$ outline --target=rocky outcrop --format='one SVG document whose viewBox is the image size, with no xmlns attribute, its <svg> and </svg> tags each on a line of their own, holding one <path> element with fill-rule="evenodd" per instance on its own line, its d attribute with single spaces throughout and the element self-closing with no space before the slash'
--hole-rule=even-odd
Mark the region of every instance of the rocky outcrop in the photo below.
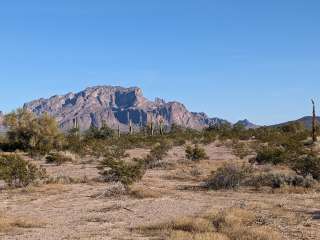
<svg viewBox="0 0 320 240">
<path fill-rule="evenodd" d="M 73 127 L 75 121 L 78 122 L 81 130 L 87 129 L 91 126 L 100 127 L 104 122 L 113 128 L 117 128 L 118 124 L 123 132 L 128 129 L 127 125 L 131 120 L 134 127 L 145 126 L 152 121 L 156 122 L 163 121 L 164 125 L 168 126 L 175 124 L 186 127 L 198 129 L 214 124 L 221 123 L 226 121 L 216 118 L 210 118 L 203 113 L 193 113 L 188 111 L 184 105 L 178 102 L 166 102 L 160 98 L 152 102 L 144 97 L 141 89 L 136 87 L 128 88 L 108 86 L 97 86 L 88 88 L 78 93 L 70 93 L 60 96 L 56 95 L 48 99 L 39 99 L 25 104 L 24 107 L 38 115 L 40 115 L 46 112 L 55 117 L 63 130 L 67 130 Z"/>
</svg>

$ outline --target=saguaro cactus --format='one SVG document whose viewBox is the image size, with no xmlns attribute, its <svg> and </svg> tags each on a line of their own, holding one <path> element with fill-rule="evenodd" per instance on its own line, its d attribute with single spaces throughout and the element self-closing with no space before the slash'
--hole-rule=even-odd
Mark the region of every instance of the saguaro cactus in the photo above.
<svg viewBox="0 0 320 240">
<path fill-rule="evenodd" d="M 133 133 L 133 129 L 132 122 L 133 121 L 129 120 L 129 132 L 131 136 Z"/>
<path fill-rule="evenodd" d="M 79 125 L 78 120 L 79 119 L 75 118 L 73 120 L 73 128 L 79 128 Z"/>
<path fill-rule="evenodd" d="M 150 119 L 151 117 L 150 126 L 150 133 L 152 137 L 154 134 L 154 127 L 153 118 L 151 115 Z"/>
<path fill-rule="evenodd" d="M 133 133 L 133 131 L 132 122 L 130 118 L 130 114 L 128 110 L 127 114 L 127 118 L 129 126 L 129 134 L 132 135 Z"/>
<path fill-rule="evenodd" d="M 163 135 L 164 133 L 164 125 L 163 127 L 164 120 L 161 118 L 159 121 L 159 122 L 160 135 Z"/>
<path fill-rule="evenodd" d="M 316 129 L 317 125 L 316 127 L 317 122 L 316 117 L 315 103 L 313 99 L 311 100 L 312 102 L 313 108 L 312 123 L 312 139 L 314 144 L 317 140 Z"/>
</svg>

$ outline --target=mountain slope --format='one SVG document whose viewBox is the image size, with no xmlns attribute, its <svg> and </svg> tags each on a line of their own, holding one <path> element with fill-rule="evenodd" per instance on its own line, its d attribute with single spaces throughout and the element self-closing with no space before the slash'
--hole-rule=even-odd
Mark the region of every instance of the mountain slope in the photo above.
<svg viewBox="0 0 320 240">
<path fill-rule="evenodd" d="M 253 123 L 246 119 L 242 120 L 241 120 L 234 124 L 236 127 L 236 125 L 240 125 L 247 129 L 252 129 L 259 128 L 260 126 Z"/>
<path fill-rule="evenodd" d="M 297 123 L 295 122 L 303 124 L 306 128 L 311 129 L 312 127 L 312 116 L 307 116 L 303 117 L 299 119 L 292 121 L 281 123 L 274 126 L 283 126 L 287 125 L 291 123 Z M 319 126 L 320 122 L 320 117 L 317 117 L 317 123 Z"/>
<path fill-rule="evenodd" d="M 74 121 L 78 122 L 81 130 L 87 129 L 91 126 L 100 127 L 105 122 L 109 126 L 116 129 L 119 125 L 122 131 L 127 131 L 130 119 L 134 127 L 145 126 L 152 121 L 156 123 L 162 120 L 165 125 L 169 126 L 175 124 L 190 128 L 199 129 L 214 124 L 222 123 L 227 121 L 216 118 L 210 118 L 203 113 L 197 113 L 189 112 L 184 105 L 178 102 L 165 102 L 164 100 L 158 99 L 151 101 L 144 97 L 140 88 L 134 87 L 128 88 L 109 86 L 97 86 L 95 87 L 90 87 L 78 93 L 70 93 L 60 96 L 56 95 L 48 99 L 40 99 L 24 104 L 24 108 L 28 109 L 38 115 L 40 115 L 46 112 L 55 117 L 63 130 L 67 130 L 73 127 Z"/>
</svg>

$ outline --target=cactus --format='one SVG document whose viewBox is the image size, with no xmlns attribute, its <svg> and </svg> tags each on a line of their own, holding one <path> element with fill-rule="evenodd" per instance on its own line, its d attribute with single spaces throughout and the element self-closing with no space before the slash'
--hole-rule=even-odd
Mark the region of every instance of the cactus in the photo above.
<svg viewBox="0 0 320 240">
<path fill-rule="evenodd" d="M 314 144 L 317 140 L 316 129 L 316 125 L 317 121 L 316 118 L 315 103 L 313 99 L 311 100 L 312 102 L 313 108 L 312 123 L 312 138 Z"/>
<path fill-rule="evenodd" d="M 129 125 L 129 134 L 132 135 L 133 133 L 133 131 L 132 122 L 130 118 L 130 114 L 128 110 L 127 114 L 127 118 Z"/>
<path fill-rule="evenodd" d="M 160 135 L 163 135 L 164 133 L 163 124 L 164 122 L 162 118 L 159 120 L 159 123 Z"/>
<path fill-rule="evenodd" d="M 129 132 L 131 136 L 133 133 L 133 129 L 132 122 L 130 119 L 129 124 Z"/>
<path fill-rule="evenodd" d="M 153 117 L 151 116 L 150 126 L 150 130 L 151 136 L 154 136 L 154 126 Z"/>
</svg>

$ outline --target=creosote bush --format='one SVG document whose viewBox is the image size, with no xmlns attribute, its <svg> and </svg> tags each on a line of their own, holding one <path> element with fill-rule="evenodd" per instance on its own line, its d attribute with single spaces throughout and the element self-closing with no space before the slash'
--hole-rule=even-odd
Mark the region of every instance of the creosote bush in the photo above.
<svg viewBox="0 0 320 240">
<path fill-rule="evenodd" d="M 302 175 L 305 176 L 311 175 L 314 179 L 319 180 L 320 180 L 320 158 L 311 154 L 303 157 L 301 157 L 294 162 L 292 167 L 297 173 Z"/>
<path fill-rule="evenodd" d="M 235 189 L 241 186 L 245 179 L 249 177 L 252 174 L 253 170 L 251 166 L 249 165 L 240 165 L 233 163 L 227 163 L 213 172 L 206 182 L 206 186 L 207 188 L 216 190 L 223 189 Z"/>
<path fill-rule="evenodd" d="M 187 159 L 193 161 L 197 161 L 205 159 L 209 158 L 208 157 L 205 151 L 206 150 L 202 148 L 198 145 L 196 145 L 193 147 L 189 145 L 188 145 L 185 150 L 186 156 Z"/>
<path fill-rule="evenodd" d="M 57 165 L 59 165 L 63 164 L 67 162 L 72 162 L 72 158 L 69 157 L 61 153 L 49 153 L 46 157 L 46 162 L 49 163 L 53 163 Z"/>
<path fill-rule="evenodd" d="M 45 169 L 39 168 L 35 165 L 23 159 L 20 156 L 13 154 L 9 155 L 0 155 L 0 180 L 4 180 L 7 183 L 9 187 L 25 187 L 39 179 L 42 179 L 46 177 Z"/>
<path fill-rule="evenodd" d="M 276 165 L 282 163 L 283 163 L 287 160 L 287 156 L 285 151 L 283 148 L 279 147 L 265 146 L 267 147 L 262 147 L 257 153 L 256 159 L 255 161 L 259 164 L 267 164 L 267 163 Z"/>
<path fill-rule="evenodd" d="M 145 173 L 145 169 L 144 160 L 135 158 L 129 162 L 122 159 L 127 156 L 123 150 L 123 149 L 114 148 L 110 150 L 110 151 L 100 163 L 98 167 L 100 173 L 106 181 L 116 182 L 120 182 L 127 188 L 135 182 L 141 179 Z"/>
<path fill-rule="evenodd" d="M 144 158 L 145 164 L 147 168 L 154 168 L 159 166 L 160 164 L 161 166 L 161 161 L 167 156 L 168 152 L 172 147 L 172 145 L 167 141 L 162 141 L 153 146 L 149 154 Z"/>
</svg>

